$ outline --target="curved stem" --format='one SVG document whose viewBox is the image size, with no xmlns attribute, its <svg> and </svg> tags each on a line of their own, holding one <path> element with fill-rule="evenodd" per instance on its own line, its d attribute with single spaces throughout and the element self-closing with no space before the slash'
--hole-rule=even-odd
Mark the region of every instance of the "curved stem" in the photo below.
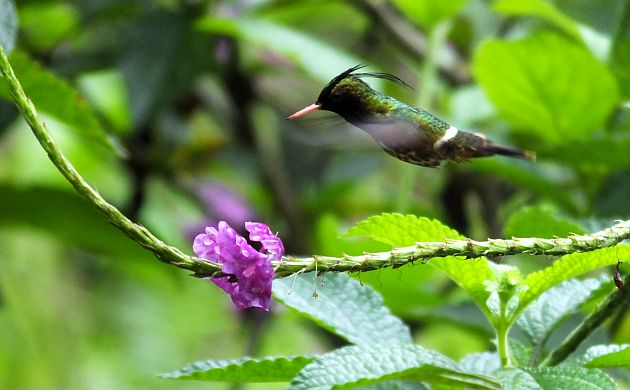
<svg viewBox="0 0 630 390">
<path fill-rule="evenodd" d="M 470 259 L 485 256 L 503 256 L 523 253 L 535 255 L 546 255 L 557 256 L 579 252 L 585 252 L 612 246 L 630 237 L 630 221 L 621 221 L 610 228 L 588 235 L 571 235 L 567 237 L 550 239 L 540 238 L 514 238 L 505 240 L 495 239 L 484 241 L 462 240 L 446 240 L 442 242 L 419 242 L 412 246 L 399 248 L 386 252 L 368 253 L 358 256 L 345 255 L 340 257 L 320 256 L 303 257 L 285 256 L 282 260 L 273 262 L 277 278 L 303 272 L 350 272 L 367 271 L 390 267 L 395 267 L 416 261 L 426 261 L 437 257 L 460 256 Z M 221 264 L 186 255 L 178 249 L 162 242 L 146 228 L 133 222 L 107 201 L 83 179 L 61 152 L 43 123 L 38 119 L 35 107 L 25 94 L 11 67 L 0 45 L 0 71 L 6 82 L 15 103 L 41 145 L 53 163 L 80 195 L 97 208 L 108 221 L 141 246 L 150 251 L 162 262 L 191 271 L 197 276 L 221 276 Z"/>
</svg>

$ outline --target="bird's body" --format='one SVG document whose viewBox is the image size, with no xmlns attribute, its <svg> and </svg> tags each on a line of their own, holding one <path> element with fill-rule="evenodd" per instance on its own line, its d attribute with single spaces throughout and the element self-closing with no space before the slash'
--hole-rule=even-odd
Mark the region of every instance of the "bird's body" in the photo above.
<svg viewBox="0 0 630 390">
<path fill-rule="evenodd" d="M 513 148 L 496 145 L 483 135 L 462 131 L 422 109 L 408 105 L 394 98 L 376 91 L 363 81 L 361 77 L 376 77 L 383 78 L 406 85 L 403 81 L 394 76 L 381 73 L 353 73 L 361 67 L 357 66 L 349 69 L 331 80 L 322 90 L 316 103 L 292 115 L 288 119 L 296 118 L 319 109 L 333 111 L 355 126 L 365 131 L 389 154 L 405 162 L 428 167 L 437 167 L 445 160 L 463 161 L 471 158 L 500 154 L 532 159 L 533 153 Z"/>
</svg>

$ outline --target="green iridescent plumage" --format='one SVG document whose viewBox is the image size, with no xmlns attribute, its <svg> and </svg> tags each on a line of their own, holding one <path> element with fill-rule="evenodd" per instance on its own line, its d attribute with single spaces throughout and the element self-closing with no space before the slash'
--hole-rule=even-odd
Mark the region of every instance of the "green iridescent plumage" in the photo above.
<svg viewBox="0 0 630 390">
<path fill-rule="evenodd" d="M 530 159 L 535 158 L 533 153 L 509 147 L 497 145 L 480 134 L 461 131 L 446 122 L 426 111 L 406 104 L 373 89 L 361 79 L 367 77 L 383 78 L 403 85 L 407 84 L 395 76 L 383 73 L 356 73 L 363 66 L 355 66 L 335 77 L 322 89 L 316 103 L 292 115 L 288 119 L 296 118 L 319 109 L 335 112 L 349 122 L 367 132 L 386 152 L 403 161 L 422 166 L 436 167 L 446 160 L 460 161 L 475 157 L 491 156 L 497 154 Z"/>
</svg>

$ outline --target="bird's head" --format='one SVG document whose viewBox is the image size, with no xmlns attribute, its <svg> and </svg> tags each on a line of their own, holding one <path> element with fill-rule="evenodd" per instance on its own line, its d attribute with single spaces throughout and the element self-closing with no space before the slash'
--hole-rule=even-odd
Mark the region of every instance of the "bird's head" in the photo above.
<svg viewBox="0 0 630 390">
<path fill-rule="evenodd" d="M 364 77 L 373 77 L 386 79 L 405 86 L 409 87 L 404 81 L 393 75 L 385 73 L 366 73 L 368 72 L 354 73 L 358 70 L 366 66 L 364 65 L 357 65 L 343 72 L 335 77 L 322 89 L 316 102 L 295 113 L 286 119 L 294 119 L 318 110 L 325 110 L 334 112 L 350 121 L 379 111 L 379 97 L 384 97 L 380 93 L 374 90 L 367 84 L 360 79 Z"/>
</svg>

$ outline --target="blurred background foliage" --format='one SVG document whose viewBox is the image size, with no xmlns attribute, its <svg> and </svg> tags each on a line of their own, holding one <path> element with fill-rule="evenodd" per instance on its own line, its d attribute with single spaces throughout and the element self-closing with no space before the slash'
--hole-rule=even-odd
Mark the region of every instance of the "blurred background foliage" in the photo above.
<svg viewBox="0 0 630 390">
<path fill-rule="evenodd" d="M 470 237 L 551 236 L 596 230 L 616 219 L 629 219 L 630 167 L 630 4 L 623 0 L 392 0 L 305 1 L 230 0 L 76 0 L 0 0 L 0 41 L 13 45 L 12 30 L 18 36 L 9 58 L 26 90 L 71 161 L 91 184 L 133 219 L 149 227 L 165 241 L 188 251 L 196 231 L 221 219 L 240 227 L 245 220 L 262 220 L 281 233 L 289 254 L 338 254 L 388 249 L 374 242 L 343 238 L 343 233 L 359 219 L 388 210 L 436 218 Z M 165 388 L 174 384 L 154 376 L 196 359 L 327 351 L 342 342 L 276 304 L 271 313 L 237 312 L 217 288 L 158 262 L 106 223 L 71 188 L 53 168 L 0 86 L 0 196 L 0 388 Z M 405 164 L 386 155 L 363 133 L 330 114 L 320 113 L 303 120 L 286 122 L 283 118 L 314 101 L 323 85 L 336 74 L 358 63 L 398 75 L 415 87 L 411 91 L 375 79 L 373 86 L 402 100 L 429 109 L 460 128 L 486 133 L 490 138 L 538 152 L 537 163 L 494 158 L 432 170 Z M 381 291 L 389 308 L 413 326 L 415 341 L 455 358 L 490 348 L 491 329 L 471 302 L 435 269 L 418 265 L 357 275 Z M 623 312 L 588 342 L 630 342 L 630 317 Z M 504 260 L 530 272 L 550 262 L 545 258 L 515 257 Z M 561 335 L 581 318 L 578 312 L 557 334 Z M 186 381 L 177 387 L 201 388 L 207 385 Z M 18 25 L 9 10 L 16 5 Z"/>
</svg>

